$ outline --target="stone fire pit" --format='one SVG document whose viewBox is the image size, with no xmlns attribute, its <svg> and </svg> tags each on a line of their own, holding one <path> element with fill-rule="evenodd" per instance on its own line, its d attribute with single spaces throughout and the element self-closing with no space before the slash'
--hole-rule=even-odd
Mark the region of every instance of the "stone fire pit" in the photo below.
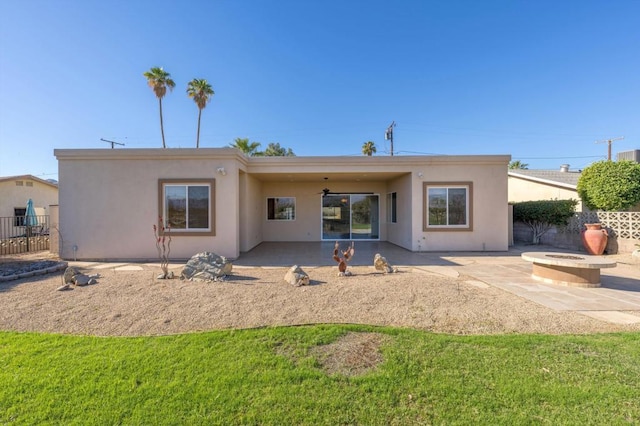
<svg viewBox="0 0 640 426">
<path fill-rule="evenodd" d="M 532 278 L 550 284 L 579 287 L 600 287 L 600 268 L 612 268 L 617 266 L 616 262 L 607 259 L 601 256 L 579 255 L 563 253 L 547 252 L 525 252 L 520 256 L 525 260 L 533 262 Z"/>
</svg>

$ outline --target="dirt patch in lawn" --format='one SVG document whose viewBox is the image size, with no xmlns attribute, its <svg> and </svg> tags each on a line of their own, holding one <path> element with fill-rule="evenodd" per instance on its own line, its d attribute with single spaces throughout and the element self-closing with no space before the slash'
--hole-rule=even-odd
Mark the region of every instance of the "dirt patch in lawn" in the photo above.
<svg viewBox="0 0 640 426">
<path fill-rule="evenodd" d="M 329 344 L 314 347 L 311 351 L 311 355 L 317 359 L 323 371 L 330 375 L 338 374 L 348 376 L 358 376 L 374 370 L 379 364 L 383 362 L 383 357 L 379 347 L 390 337 L 379 333 L 365 332 L 350 332 L 341 337 L 334 342 Z"/>
</svg>

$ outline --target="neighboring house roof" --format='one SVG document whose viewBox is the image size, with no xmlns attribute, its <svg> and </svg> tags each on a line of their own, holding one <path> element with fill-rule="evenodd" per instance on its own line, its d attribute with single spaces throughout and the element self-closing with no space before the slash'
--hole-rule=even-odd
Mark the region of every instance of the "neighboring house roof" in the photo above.
<svg viewBox="0 0 640 426">
<path fill-rule="evenodd" d="M 512 177 L 546 184 L 558 186 L 570 189 L 576 190 L 578 181 L 581 175 L 581 171 L 540 170 L 516 169 L 513 170 L 509 170 L 508 175 Z"/>
<path fill-rule="evenodd" d="M 56 189 L 58 189 L 58 184 L 48 180 L 44 180 L 35 176 L 31 175 L 20 175 L 18 176 L 14 176 L 0 177 L 0 182 L 22 180 L 32 180 L 52 187 Z"/>
</svg>

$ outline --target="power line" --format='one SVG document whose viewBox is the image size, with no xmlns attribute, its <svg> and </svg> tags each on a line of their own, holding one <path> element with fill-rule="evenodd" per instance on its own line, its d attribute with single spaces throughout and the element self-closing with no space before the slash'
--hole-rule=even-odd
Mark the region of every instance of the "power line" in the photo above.
<svg viewBox="0 0 640 426">
<path fill-rule="evenodd" d="M 611 146 L 613 141 L 621 140 L 624 139 L 624 136 L 616 138 L 602 140 L 598 141 L 595 141 L 596 144 L 608 142 L 608 155 L 607 157 L 608 161 L 611 161 L 612 157 Z"/>
<path fill-rule="evenodd" d="M 602 155 L 586 156 L 571 156 L 549 157 L 524 157 L 512 154 L 512 157 L 525 160 L 539 160 L 560 159 L 574 159 L 595 158 L 600 158 L 604 157 Z"/>
</svg>

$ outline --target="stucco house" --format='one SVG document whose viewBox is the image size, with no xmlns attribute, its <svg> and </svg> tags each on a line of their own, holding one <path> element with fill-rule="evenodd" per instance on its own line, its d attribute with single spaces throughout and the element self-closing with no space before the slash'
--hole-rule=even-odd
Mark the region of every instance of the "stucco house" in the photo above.
<svg viewBox="0 0 640 426">
<path fill-rule="evenodd" d="M 557 170 L 542 170 L 514 169 L 508 171 L 508 198 L 509 202 L 515 202 L 545 200 L 560 199 L 558 200 L 573 199 L 579 201 L 575 211 L 579 212 L 583 210 L 582 203 L 577 192 L 577 184 L 581 175 L 581 171 L 574 171 L 569 169 L 569 165 L 564 164 Z"/>
<path fill-rule="evenodd" d="M 171 226 L 171 258 L 185 259 L 200 251 L 212 251 L 233 259 L 264 242 L 315 241 L 386 241 L 412 251 L 508 251 L 508 227 L 507 167 L 510 155 L 444 156 L 278 157 L 247 157 L 235 148 L 202 148 L 197 149 L 58 149 L 54 153 L 58 160 L 60 188 L 59 205 L 60 255 L 65 258 L 90 259 L 153 259 L 157 257 L 152 228 L 159 218 Z"/>
<path fill-rule="evenodd" d="M 2 226 L 0 233 L 4 237 L 11 237 L 11 236 L 24 233 L 23 222 L 28 200 L 32 199 L 36 215 L 41 216 L 48 215 L 49 206 L 58 204 L 58 185 L 53 182 L 41 179 L 31 175 L 16 176 L 0 177 L 0 218 L 5 218 L 0 223 Z"/>
</svg>

